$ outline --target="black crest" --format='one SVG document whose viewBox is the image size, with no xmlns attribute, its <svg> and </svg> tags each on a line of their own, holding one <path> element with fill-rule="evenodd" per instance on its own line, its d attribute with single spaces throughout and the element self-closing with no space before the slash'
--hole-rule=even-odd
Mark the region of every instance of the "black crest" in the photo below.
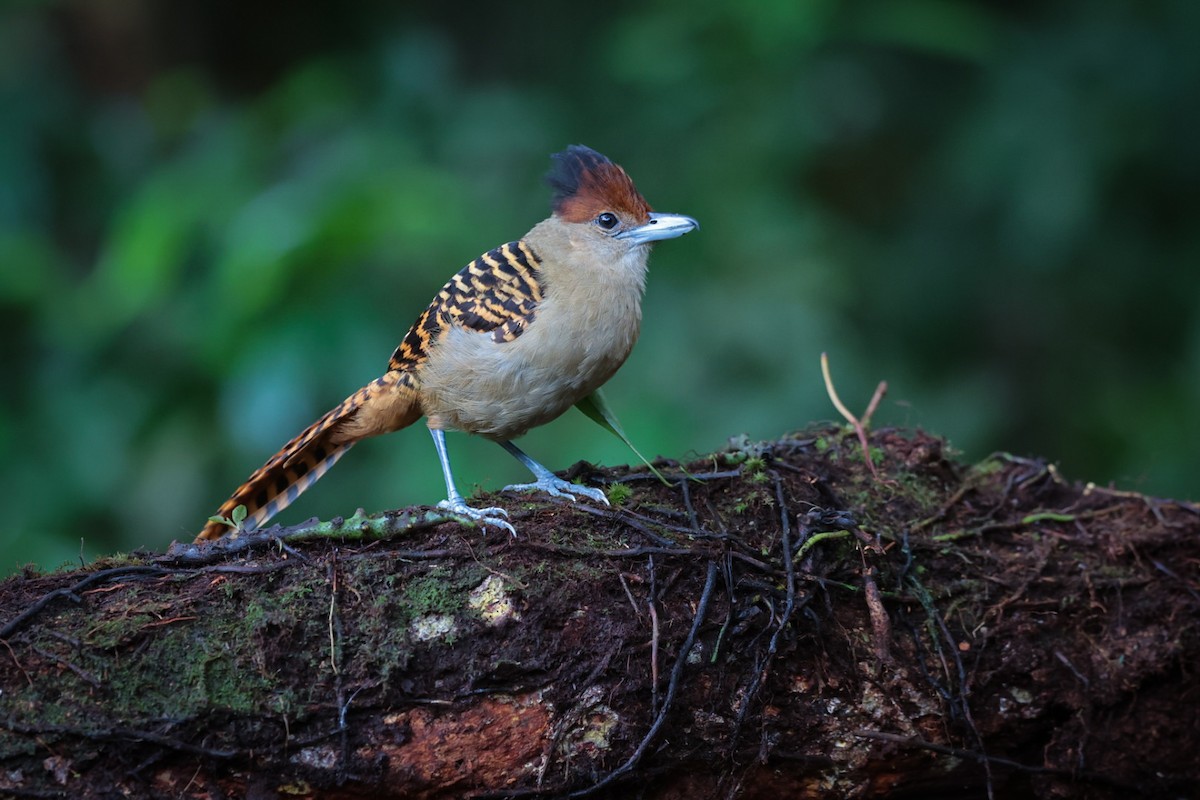
<svg viewBox="0 0 1200 800">
<path fill-rule="evenodd" d="M 563 200 L 578 194 L 586 181 L 587 173 L 596 174 L 601 166 L 611 164 L 610 160 L 600 153 L 584 145 L 571 145 L 565 151 L 551 155 L 553 166 L 546 176 L 546 181 L 554 191 L 553 202 L 556 206 Z"/>
</svg>

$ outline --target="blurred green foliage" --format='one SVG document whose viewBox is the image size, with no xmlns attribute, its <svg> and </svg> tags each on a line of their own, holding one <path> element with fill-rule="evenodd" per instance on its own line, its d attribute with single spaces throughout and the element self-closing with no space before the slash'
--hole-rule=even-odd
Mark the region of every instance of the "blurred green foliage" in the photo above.
<svg viewBox="0 0 1200 800">
<path fill-rule="evenodd" d="M 644 451 L 684 458 L 743 432 L 764 439 L 833 415 L 819 378 L 818 353 L 829 351 L 842 397 L 860 409 L 880 378 L 892 388 L 877 424 L 920 425 L 948 437 L 972 459 L 998 448 L 1055 458 L 1069 476 L 1196 500 L 1200 391 L 1200 45 L 1200 4 L 1183 0 L 1135 3 L 776 0 L 761 3 L 615 2 L 583 9 L 559 3 L 398 4 L 83 1 L 9 4 L 0 9 L 0 410 L 0 571 L 188 538 L 238 483 L 307 423 L 379 372 L 408 326 L 449 274 L 491 246 L 518 237 L 548 212 L 547 155 L 574 141 L 589 144 L 625 165 L 655 207 L 697 216 L 701 232 L 660 246 L 652 261 L 642 342 L 607 391 L 628 432 Z M 417 429 L 361 444 L 283 520 L 435 502 L 443 491 L 429 437 Z M 582 459 L 623 464 L 632 454 L 575 413 L 529 436 L 526 449 L 556 469 Z M 457 436 L 450 442 L 462 485 L 495 487 L 523 477 L 521 467 L 492 444 Z"/>
</svg>

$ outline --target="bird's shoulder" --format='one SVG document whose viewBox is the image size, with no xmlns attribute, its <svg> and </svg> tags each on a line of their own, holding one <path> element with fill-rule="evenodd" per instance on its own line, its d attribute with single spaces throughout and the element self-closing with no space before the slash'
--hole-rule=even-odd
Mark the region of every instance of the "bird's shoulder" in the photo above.
<svg viewBox="0 0 1200 800">
<path fill-rule="evenodd" d="M 433 344 L 451 328 L 456 327 L 490 336 L 497 343 L 511 342 L 522 334 L 533 321 L 543 296 L 540 260 L 528 243 L 522 240 L 504 244 L 485 253 L 465 266 L 447 282 L 408 332 L 391 358 L 389 370 L 411 371 L 426 359 Z"/>
</svg>

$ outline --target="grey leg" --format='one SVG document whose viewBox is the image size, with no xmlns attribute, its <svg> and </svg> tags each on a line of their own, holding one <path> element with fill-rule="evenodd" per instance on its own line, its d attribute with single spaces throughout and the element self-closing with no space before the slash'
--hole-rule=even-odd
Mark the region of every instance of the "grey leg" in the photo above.
<svg viewBox="0 0 1200 800">
<path fill-rule="evenodd" d="M 430 429 L 445 481 L 447 493 L 447 499 L 438 503 L 438 507 L 449 511 L 454 514 L 467 518 L 485 526 L 490 525 L 508 530 L 512 535 L 516 535 L 515 529 L 505 518 L 508 514 L 504 509 L 496 507 L 476 508 L 469 506 L 456 488 L 453 477 L 446 448 L 444 431 L 440 430 Z"/>
<path fill-rule="evenodd" d="M 609 502 L 603 491 L 596 489 L 568 482 L 557 477 L 546 468 L 525 453 L 509 440 L 499 444 L 529 469 L 537 480 L 532 483 L 506 486 L 504 491 L 544 491 L 552 496 L 575 500 L 575 494 L 579 494 L 609 506 Z"/>
</svg>

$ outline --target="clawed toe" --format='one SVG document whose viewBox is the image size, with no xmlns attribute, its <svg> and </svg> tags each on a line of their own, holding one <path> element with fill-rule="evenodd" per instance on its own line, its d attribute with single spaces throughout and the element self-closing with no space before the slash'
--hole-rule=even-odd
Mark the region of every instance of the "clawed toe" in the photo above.
<svg viewBox="0 0 1200 800">
<path fill-rule="evenodd" d="M 505 486 L 504 491 L 526 492 L 531 491 L 542 491 L 554 497 L 560 497 L 573 501 L 577 501 L 577 494 L 608 506 L 609 502 L 604 492 L 598 489 L 571 483 L 553 476 L 547 479 L 542 479 L 532 483 Z"/>
<path fill-rule="evenodd" d="M 578 492 L 588 497 L 597 502 L 603 503 L 606 506 L 610 504 L 604 491 L 599 489 L 583 486 L 575 486 L 574 489 Z"/>
<path fill-rule="evenodd" d="M 468 519 L 484 527 L 489 525 L 507 530 L 511 535 L 516 536 L 515 528 L 507 521 L 508 514 L 506 510 L 498 507 L 474 508 L 461 501 L 455 502 L 448 500 L 444 500 L 438 503 L 438 507 L 458 516 Z"/>
<path fill-rule="evenodd" d="M 526 492 L 541 491 L 555 497 L 559 497 L 574 501 L 576 500 L 575 496 L 568 492 L 561 490 L 558 486 L 536 483 L 517 484 L 505 486 L 502 491 L 509 492 Z M 572 486 L 573 489 L 578 488 Z"/>
</svg>

